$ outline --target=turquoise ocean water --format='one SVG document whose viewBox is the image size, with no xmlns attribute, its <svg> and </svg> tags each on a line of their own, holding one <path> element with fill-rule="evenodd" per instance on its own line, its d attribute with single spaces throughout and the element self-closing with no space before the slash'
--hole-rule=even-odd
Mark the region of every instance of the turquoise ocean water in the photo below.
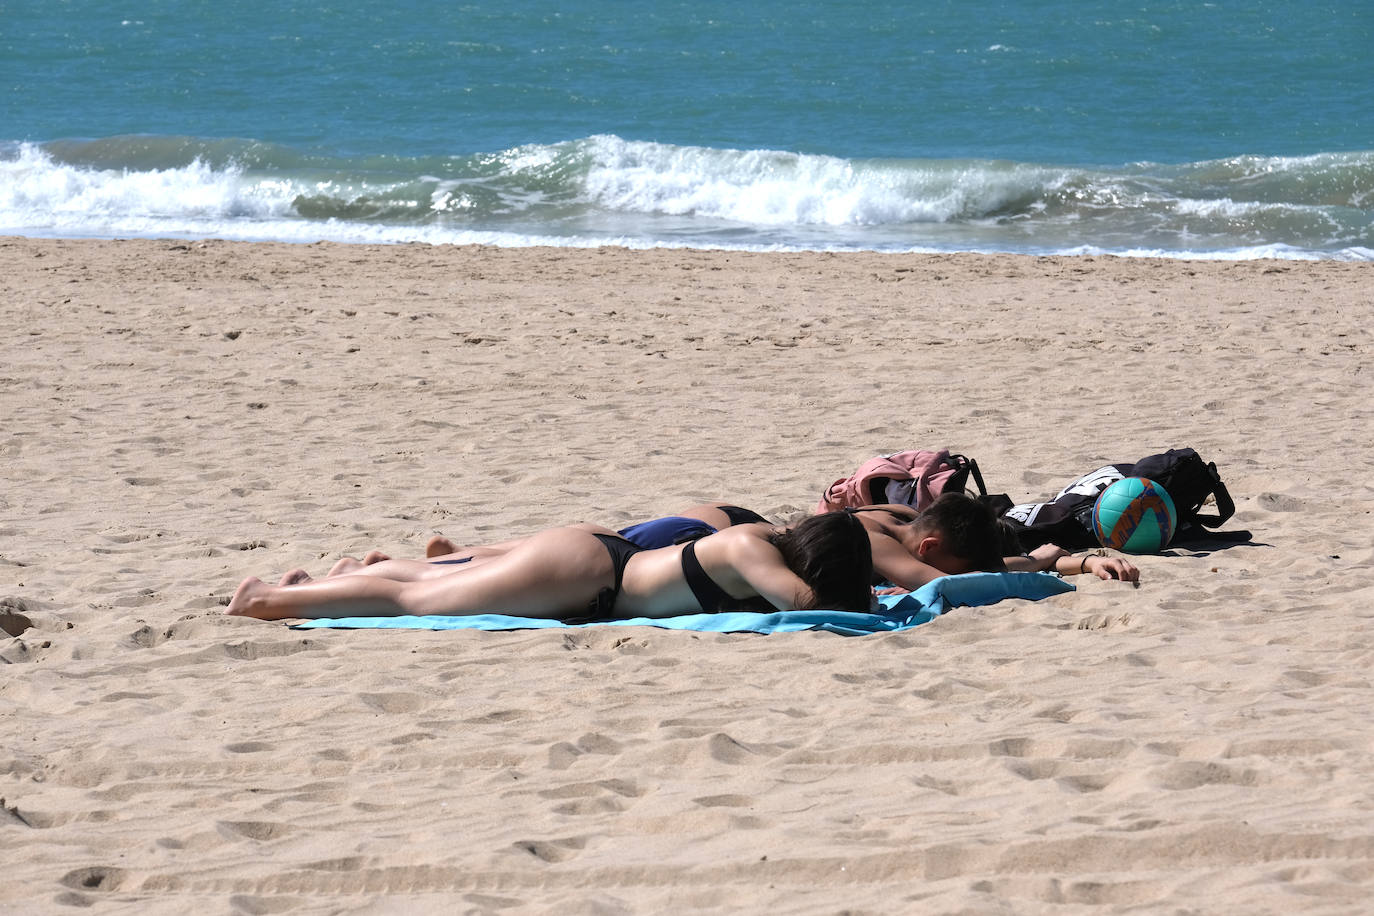
<svg viewBox="0 0 1374 916">
<path fill-rule="evenodd" d="M 621 2 L 594 0 L 336 2 L 0 0 L 0 234 L 72 237 L 206 237 L 308 241 L 674 246 L 768 249 L 1096 252 L 1218 257 L 1374 258 L 1374 0 L 1213 2 L 1013 0 L 1002 2 Z"/>
</svg>

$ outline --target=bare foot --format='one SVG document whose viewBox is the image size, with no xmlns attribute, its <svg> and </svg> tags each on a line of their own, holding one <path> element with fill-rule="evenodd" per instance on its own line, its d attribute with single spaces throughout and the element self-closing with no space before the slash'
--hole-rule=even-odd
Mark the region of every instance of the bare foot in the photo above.
<svg viewBox="0 0 1374 916">
<path fill-rule="evenodd" d="M 379 550 L 370 550 L 361 560 L 361 565 L 368 566 L 391 559 L 393 558 Z"/>
<path fill-rule="evenodd" d="M 426 545 L 426 558 L 430 558 L 452 554 L 458 552 L 461 547 L 448 537 L 436 535 L 429 539 Z"/>
<path fill-rule="evenodd" d="M 335 563 L 327 574 L 328 577 L 343 575 L 355 572 L 364 566 L 366 563 L 355 558 L 345 556 Z"/>
<path fill-rule="evenodd" d="M 299 584 L 305 582 L 314 581 L 307 571 L 301 568 L 296 568 L 285 573 L 278 582 L 279 586 L 285 586 Z"/>
<path fill-rule="evenodd" d="M 224 612 L 226 615 L 256 617 L 260 619 L 270 619 L 261 615 L 267 610 L 262 599 L 266 591 L 270 591 L 271 587 L 258 578 L 250 577 L 242 581 Z"/>
</svg>

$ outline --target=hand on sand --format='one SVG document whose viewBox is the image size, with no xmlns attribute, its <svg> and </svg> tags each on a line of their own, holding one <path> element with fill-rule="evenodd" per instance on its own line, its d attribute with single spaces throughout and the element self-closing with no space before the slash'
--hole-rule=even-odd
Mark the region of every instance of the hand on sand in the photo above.
<svg viewBox="0 0 1374 916">
<path fill-rule="evenodd" d="M 1139 569 L 1126 559 L 1118 557 L 1089 557 L 1086 563 L 1086 571 L 1094 574 L 1100 578 L 1106 580 L 1116 579 L 1125 582 L 1129 582 L 1135 587 L 1139 588 Z"/>
</svg>

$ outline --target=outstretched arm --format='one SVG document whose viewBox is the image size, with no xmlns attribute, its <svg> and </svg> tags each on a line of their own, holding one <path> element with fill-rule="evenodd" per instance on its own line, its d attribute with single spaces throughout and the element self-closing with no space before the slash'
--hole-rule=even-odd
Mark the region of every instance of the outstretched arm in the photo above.
<svg viewBox="0 0 1374 916">
<path fill-rule="evenodd" d="M 1045 544 L 1024 556 L 1005 558 L 1007 569 L 1011 571 L 1053 571 L 1065 576 L 1091 573 L 1104 580 L 1114 579 L 1139 585 L 1139 569 L 1130 561 L 1120 557 L 1107 557 L 1090 554 L 1082 556 L 1073 556 L 1063 549 L 1052 544 Z"/>
<path fill-rule="evenodd" d="M 1044 544 L 1025 555 L 1003 558 L 1008 571 L 1046 571 L 1059 572 L 1058 561 L 1063 558 L 1069 557 L 1069 552 L 1053 544 Z"/>
</svg>

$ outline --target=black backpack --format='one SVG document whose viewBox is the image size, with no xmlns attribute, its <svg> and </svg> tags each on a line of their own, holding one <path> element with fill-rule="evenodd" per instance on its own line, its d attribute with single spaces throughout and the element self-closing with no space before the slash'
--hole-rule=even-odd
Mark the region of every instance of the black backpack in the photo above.
<svg viewBox="0 0 1374 916">
<path fill-rule="evenodd" d="M 1206 462 L 1191 448 L 1170 449 L 1164 453 L 1149 456 L 1135 463 L 1127 476 L 1143 477 L 1161 484 L 1173 500 L 1179 519 L 1179 530 L 1183 531 L 1200 526 L 1214 530 L 1232 517 L 1235 511 L 1234 503 L 1219 475 L 1215 463 Z M 1199 512 L 1209 496 L 1214 497 L 1217 513 L 1204 515 Z"/>
<path fill-rule="evenodd" d="M 1023 548 L 1029 550 L 1049 542 L 1070 550 L 1099 546 L 1092 525 L 1092 510 L 1098 495 L 1112 483 L 1126 477 L 1144 477 L 1161 485 L 1170 495 L 1178 515 L 1178 525 L 1170 545 L 1205 539 L 1248 540 L 1251 533 L 1244 531 L 1219 533 L 1205 530 L 1217 528 L 1233 516 L 1236 508 L 1213 462 L 1205 462 L 1192 448 L 1180 448 L 1149 456 L 1133 463 L 1108 465 L 1074 480 L 1049 502 L 1016 505 L 1001 516 L 1015 532 Z M 1199 512 L 1209 496 L 1214 498 L 1217 511 L 1214 515 Z"/>
</svg>

